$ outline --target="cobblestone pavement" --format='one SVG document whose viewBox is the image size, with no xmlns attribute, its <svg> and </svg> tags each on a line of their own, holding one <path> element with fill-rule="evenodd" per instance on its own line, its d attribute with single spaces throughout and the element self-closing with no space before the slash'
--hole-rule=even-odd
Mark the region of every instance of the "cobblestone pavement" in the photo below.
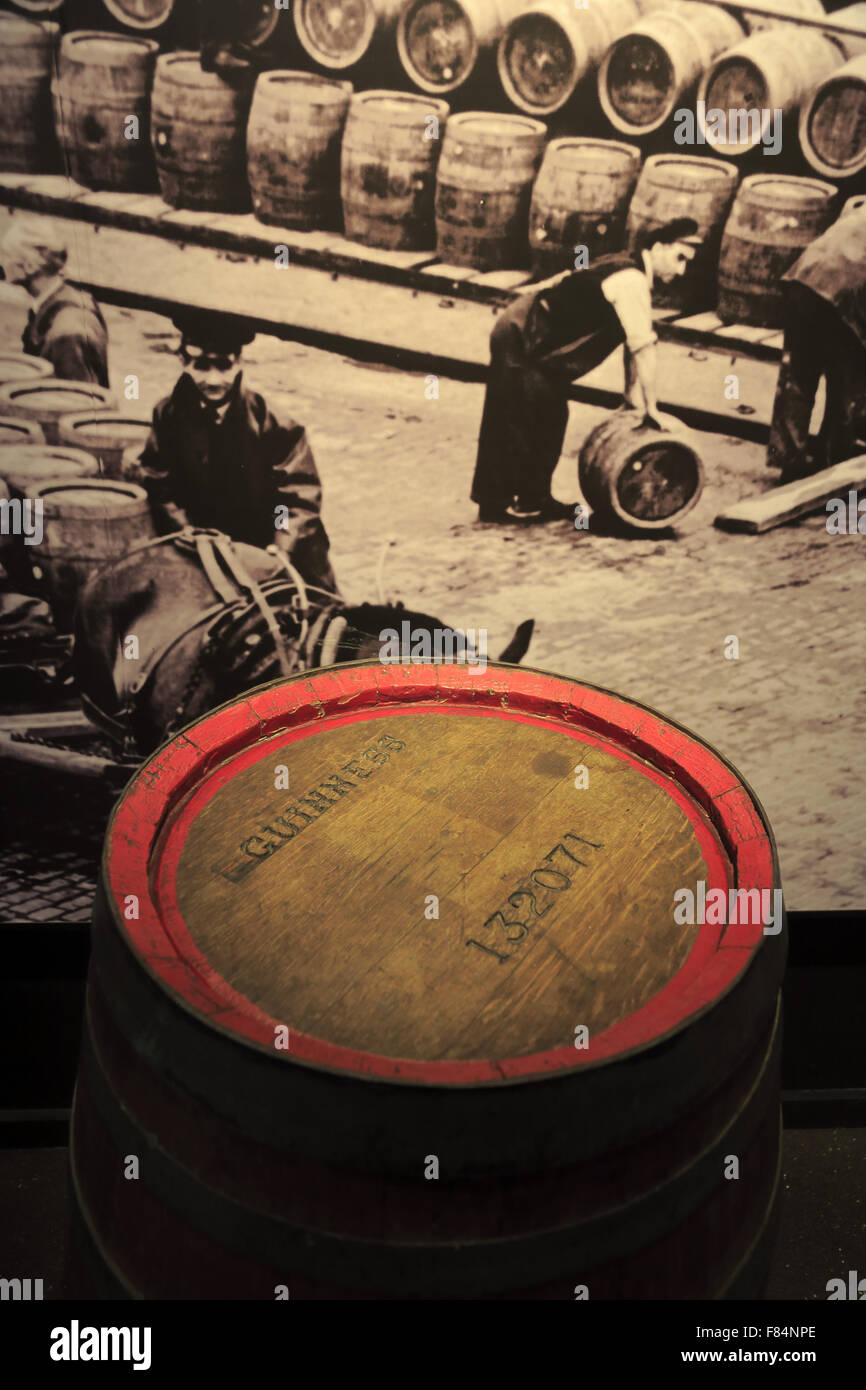
<svg viewBox="0 0 866 1390">
<path fill-rule="evenodd" d="M 494 657 L 520 620 L 534 616 L 537 626 L 526 664 L 586 680 L 646 703 L 694 730 L 734 763 L 764 805 L 778 840 L 786 899 L 790 908 L 851 908 L 863 901 L 866 792 L 855 762 L 865 734 L 862 704 L 866 536 L 828 536 L 822 514 L 759 536 L 726 534 L 711 525 L 721 508 L 768 485 L 760 446 L 702 434 L 707 480 L 702 499 L 675 536 L 631 540 L 575 529 L 567 522 L 519 530 L 478 524 L 468 496 L 484 388 L 441 379 L 438 399 L 427 399 L 424 377 L 359 364 L 332 353 L 260 336 L 246 352 L 246 377 L 275 408 L 306 423 L 322 478 L 335 572 L 348 599 L 374 599 L 381 547 L 390 540 L 383 576 L 386 593 L 458 627 L 486 627 Z M 139 375 L 142 415 L 170 388 L 178 371 L 171 323 L 152 314 L 108 307 L 113 385 L 120 395 L 127 372 Z M 601 411 L 573 404 L 564 456 L 554 480 L 554 492 L 565 501 L 578 498 L 575 455 L 583 436 L 604 416 Z M 14 346 L 14 317 L 4 312 L 4 343 Z M 739 660 L 724 658 L 730 636 L 739 638 Z"/>
</svg>

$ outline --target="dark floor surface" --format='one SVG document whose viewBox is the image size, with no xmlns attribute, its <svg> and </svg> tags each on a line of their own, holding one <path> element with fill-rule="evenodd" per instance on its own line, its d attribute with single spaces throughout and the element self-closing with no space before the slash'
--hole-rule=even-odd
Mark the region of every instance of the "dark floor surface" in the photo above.
<svg viewBox="0 0 866 1390">
<path fill-rule="evenodd" d="M 866 1276 L 866 1128 L 787 1130 L 784 1137 L 783 1164 L 784 1194 L 780 1235 L 772 1266 L 767 1297 L 776 1300 L 826 1300 L 828 1280 L 840 1277 L 847 1281 L 849 1269 Z M 66 1148 L 0 1150 L 0 1272 L 6 1277 L 43 1278 L 45 1299 L 64 1298 L 63 1271 L 66 1243 Z"/>
</svg>

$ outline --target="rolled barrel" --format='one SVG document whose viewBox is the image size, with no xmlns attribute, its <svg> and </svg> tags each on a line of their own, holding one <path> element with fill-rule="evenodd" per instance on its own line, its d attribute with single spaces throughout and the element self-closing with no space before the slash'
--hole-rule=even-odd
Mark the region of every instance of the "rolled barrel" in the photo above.
<svg viewBox="0 0 866 1390">
<path fill-rule="evenodd" d="M 173 206 L 202 210 L 239 211 L 250 206 L 246 167 L 246 125 L 252 92 L 250 81 L 231 86 L 216 74 L 203 71 L 196 54 L 180 52 L 164 54 L 157 58 L 151 104 L 151 131 L 158 178 L 163 198 Z"/>
<path fill-rule="evenodd" d="M 126 553 L 132 546 L 153 536 L 154 530 L 145 489 L 131 483 L 88 478 L 76 478 L 44 483 L 33 490 L 33 496 L 43 502 L 43 537 L 40 543 L 31 547 L 33 560 L 41 570 L 52 612 L 59 630 L 70 631 L 77 595 L 89 576 L 104 565 Z"/>
<path fill-rule="evenodd" d="M 367 59 L 387 62 L 393 52 L 396 26 L 403 0 L 297 0 L 293 7 L 296 36 L 307 54 L 320 66 L 330 70 L 345 71 Z"/>
<path fill-rule="evenodd" d="M 402 66 L 413 85 L 423 92 L 444 95 L 459 88 L 470 79 L 483 73 L 488 60 L 492 59 L 506 25 L 522 8 L 523 0 L 406 0 L 397 24 L 397 50 Z"/>
<path fill-rule="evenodd" d="M 448 104 L 427 97 L 393 91 L 375 90 L 355 94 L 352 99 L 343 136 L 341 158 L 341 191 L 345 235 L 359 242 L 389 249 L 427 249 L 434 245 L 434 196 L 437 162 L 449 112 Z"/>
<path fill-rule="evenodd" d="M 52 445 L 59 445 L 58 429 L 61 417 L 70 413 L 113 409 L 116 403 L 110 391 L 95 384 L 57 378 L 48 378 L 38 381 L 12 381 L 0 388 L 0 414 L 16 417 L 37 423 L 43 431 L 46 442 Z"/>
<path fill-rule="evenodd" d="M 55 47 L 59 34 L 59 25 L 6 12 L 0 14 L 0 141 L 0 171 L 32 173 L 46 172 L 56 167 L 59 155 L 54 133 L 51 93 L 51 79 Z"/>
<path fill-rule="evenodd" d="M 542 155 L 546 129 L 542 123 L 521 116 L 469 111 L 450 118 L 438 167 L 435 202 L 437 248 L 442 261 L 487 272 L 526 264 L 528 248 L 528 224 L 532 187 Z"/>
<path fill-rule="evenodd" d="M 65 153 L 71 178 L 86 187 L 116 191 L 146 191 L 155 187 L 155 172 L 150 137 L 150 93 L 158 44 L 146 38 L 94 31 L 75 31 L 62 37 L 57 72 L 52 87 L 57 134 Z"/>
<path fill-rule="evenodd" d="M 616 131 L 631 136 L 646 135 L 662 127 L 686 98 L 712 60 L 743 37 L 743 29 L 737 19 L 711 4 L 683 3 L 653 12 L 633 25 L 607 49 L 598 71 L 598 92 L 602 110 Z"/>
<path fill-rule="evenodd" d="M 507 97 L 520 110 L 532 115 L 547 116 L 563 107 L 574 95 L 579 84 L 597 66 L 611 42 L 637 19 L 638 8 L 634 0 L 595 0 L 578 9 L 567 0 L 538 0 L 531 7 L 522 11 L 506 27 L 498 46 L 497 63 L 501 85 Z"/>
<path fill-rule="evenodd" d="M 77 1246 L 94 1295 L 125 1298 L 469 1300 L 758 1297 L 767 1272 L 780 1184 L 780 991 L 786 946 L 776 853 L 763 812 L 734 769 L 698 738 L 644 707 L 578 682 L 491 662 L 484 679 L 455 663 L 391 666 L 366 661 L 253 690 L 191 725 L 137 771 L 113 811 L 93 915 L 84 1036 L 69 1142 Z M 574 765 L 579 757 L 590 773 L 575 824 Z M 274 765 L 285 763 L 293 791 L 274 791 Z M 138 1181 L 123 1176 L 127 1155 L 142 1155 Z M 424 920 L 433 893 L 440 917 Z"/>
<path fill-rule="evenodd" d="M 676 526 L 695 506 L 702 492 L 704 476 L 702 463 L 694 438 L 679 421 L 669 416 L 660 417 L 667 427 L 663 432 L 645 423 L 641 412 L 628 410 L 614 413 L 588 436 L 579 454 L 578 475 L 581 492 L 594 513 L 608 523 L 613 522 L 631 531 L 648 532 Z"/>
<path fill-rule="evenodd" d="M 61 417 L 56 428 L 60 445 L 86 451 L 98 460 L 101 475 L 110 479 L 124 478 L 123 461 L 125 451 L 134 448 L 141 452 L 150 433 L 151 422 L 147 419 L 105 410 L 95 412 L 76 413 Z"/>
<path fill-rule="evenodd" d="M 722 234 L 736 192 L 737 176 L 735 167 L 715 158 L 679 155 L 655 155 L 645 161 L 628 213 L 627 232 L 629 250 L 636 251 L 642 234 L 685 215 L 696 220 L 702 244 L 696 251 L 683 276 L 666 285 L 660 282 L 654 288 L 654 299 L 659 306 L 694 313 L 715 303 L 718 260 Z"/>
<path fill-rule="evenodd" d="M 725 321 L 777 328 L 783 324 L 783 291 L 780 279 L 810 242 L 822 233 L 833 221 L 837 191 L 830 183 L 784 175 L 754 175 L 743 180 L 725 226 L 720 253 L 718 315 Z"/>
<path fill-rule="evenodd" d="M 529 222 L 529 239 L 533 268 L 538 277 L 544 277 L 575 266 L 577 247 L 585 247 L 590 260 L 620 250 L 625 242 L 626 215 L 640 167 L 640 151 L 637 147 L 609 140 L 569 137 L 553 140 L 547 145 L 532 193 Z"/>
<path fill-rule="evenodd" d="M 792 25 L 752 35 L 718 57 L 704 73 L 699 84 L 697 98 L 697 119 L 699 127 L 708 144 L 719 153 L 732 158 L 742 157 L 759 144 L 776 110 L 781 110 L 783 119 L 795 117 L 802 101 L 816 84 L 841 65 L 843 58 L 840 46 L 822 33 Z"/>
<path fill-rule="evenodd" d="M 800 110 L 799 133 L 801 148 L 810 168 L 830 179 L 847 179 L 861 173 L 866 167 L 866 53 L 861 53 L 823 79 L 808 96 Z"/>
<path fill-rule="evenodd" d="M 339 228 L 341 223 L 340 202 L 340 143 L 352 92 L 351 83 L 302 72 L 279 70 L 260 74 L 256 84 L 246 132 L 248 176 L 254 214 L 262 221 L 296 229 Z"/>
</svg>

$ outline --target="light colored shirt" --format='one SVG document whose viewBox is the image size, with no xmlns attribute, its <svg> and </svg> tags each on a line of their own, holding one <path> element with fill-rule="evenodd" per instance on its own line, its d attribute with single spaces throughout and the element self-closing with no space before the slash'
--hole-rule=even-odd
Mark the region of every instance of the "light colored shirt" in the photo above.
<svg viewBox="0 0 866 1390">
<path fill-rule="evenodd" d="M 644 268 L 643 273 L 635 267 L 629 267 L 608 276 L 602 283 L 602 291 L 614 309 L 624 330 L 627 348 L 633 354 L 656 342 L 657 336 L 653 329 L 651 291 L 653 277 L 652 264 L 649 254 L 644 250 L 642 257 Z"/>
</svg>

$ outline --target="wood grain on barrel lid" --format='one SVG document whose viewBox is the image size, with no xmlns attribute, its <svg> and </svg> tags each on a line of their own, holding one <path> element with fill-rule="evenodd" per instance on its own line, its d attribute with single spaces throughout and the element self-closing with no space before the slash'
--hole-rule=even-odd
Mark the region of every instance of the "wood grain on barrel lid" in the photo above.
<svg viewBox="0 0 866 1390">
<path fill-rule="evenodd" d="M 268 687 L 207 717 L 157 753 L 121 799 L 107 840 L 105 873 L 118 924 L 162 981 L 222 1026 L 272 1048 L 277 1023 L 291 1027 L 293 1059 L 407 1079 L 468 1082 L 577 1066 L 589 1060 L 573 1043 L 576 1024 L 592 1025 L 592 1062 L 663 1036 L 707 1004 L 745 969 L 761 940 L 761 925 L 677 927 L 672 896 L 678 888 L 745 886 L 769 889 L 776 881 L 772 846 L 759 812 L 732 770 L 685 732 L 606 692 L 518 668 L 400 667 L 359 664 Z M 121 906 L 129 892 L 140 897 L 139 920 L 125 921 Z M 289 790 L 275 790 L 275 769 L 289 768 Z M 430 894 L 439 897 L 439 919 L 424 916 Z M 589 771 L 589 788 L 573 786 L 579 764 Z M 736 861 L 748 862 L 748 879 L 736 874 Z"/>
</svg>

